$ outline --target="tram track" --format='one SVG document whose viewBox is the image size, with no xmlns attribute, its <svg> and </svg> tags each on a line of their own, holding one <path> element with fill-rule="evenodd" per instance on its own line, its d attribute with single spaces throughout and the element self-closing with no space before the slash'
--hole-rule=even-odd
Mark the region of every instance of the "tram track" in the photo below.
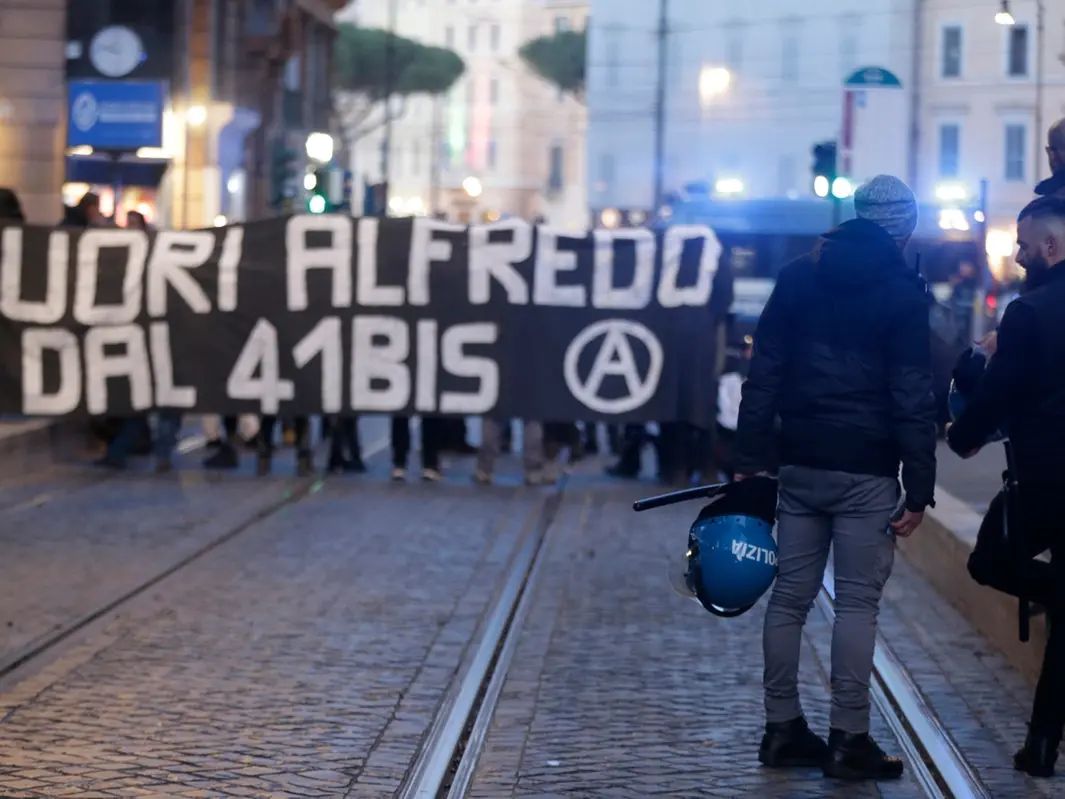
<svg viewBox="0 0 1065 799">
<path fill-rule="evenodd" d="M 878 630 L 870 690 L 872 702 L 880 712 L 902 748 L 904 757 L 914 778 L 929 799 L 990 799 L 993 795 L 969 763 L 949 732 L 931 707 L 914 679 Z M 831 561 L 826 568 L 825 578 L 815 603 L 830 624 L 835 620 L 834 603 L 835 599 L 834 570 Z"/>
</svg>

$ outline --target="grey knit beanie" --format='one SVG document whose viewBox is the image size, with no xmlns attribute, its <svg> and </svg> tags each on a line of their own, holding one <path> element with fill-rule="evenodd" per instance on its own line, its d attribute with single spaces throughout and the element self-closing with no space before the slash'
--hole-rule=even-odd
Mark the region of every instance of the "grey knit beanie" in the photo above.
<svg viewBox="0 0 1065 799">
<path fill-rule="evenodd" d="M 877 224 L 897 240 L 904 240 L 911 236 L 916 228 L 918 217 L 917 201 L 911 189 L 902 181 L 895 177 L 884 175 L 879 175 L 857 189 L 854 195 L 854 204 L 857 217 Z"/>
</svg>

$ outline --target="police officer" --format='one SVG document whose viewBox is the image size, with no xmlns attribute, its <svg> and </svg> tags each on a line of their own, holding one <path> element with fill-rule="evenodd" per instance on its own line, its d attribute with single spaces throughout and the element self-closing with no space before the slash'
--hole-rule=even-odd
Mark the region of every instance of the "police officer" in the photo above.
<svg viewBox="0 0 1065 799">
<path fill-rule="evenodd" d="M 968 565 L 971 576 L 979 583 L 1042 605 L 1048 612 L 1050 631 L 1026 741 L 1014 758 L 1014 768 L 1040 778 L 1052 776 L 1065 721 L 1065 629 L 1058 624 L 1065 602 L 1065 538 L 1061 498 L 1065 493 L 1065 341 L 1065 198 L 1046 196 L 1032 202 L 1018 215 L 1018 263 L 1027 270 L 1026 291 L 1008 306 L 998 330 L 989 364 L 963 413 L 948 430 L 948 445 L 962 457 L 972 457 L 1001 426 L 1008 431 L 1018 489 L 1009 509 L 1020 533 L 1019 541 L 1003 537 L 1004 494 L 996 495 L 983 521 Z M 1048 548 L 1053 559 L 1049 564 L 1033 559 Z"/>
</svg>

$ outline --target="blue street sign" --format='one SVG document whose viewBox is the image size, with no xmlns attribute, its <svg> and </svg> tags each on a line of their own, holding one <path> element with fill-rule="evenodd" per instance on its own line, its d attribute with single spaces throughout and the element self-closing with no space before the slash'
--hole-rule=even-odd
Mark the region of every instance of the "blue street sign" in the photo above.
<svg viewBox="0 0 1065 799">
<path fill-rule="evenodd" d="M 133 151 L 143 147 L 161 147 L 163 111 L 166 95 L 163 83 L 123 81 L 70 81 L 68 85 L 68 147 L 87 146 L 100 150 Z"/>
<path fill-rule="evenodd" d="M 864 67 L 853 72 L 844 82 L 844 86 L 852 88 L 902 88 L 901 82 L 897 76 L 889 70 L 879 67 Z"/>
</svg>

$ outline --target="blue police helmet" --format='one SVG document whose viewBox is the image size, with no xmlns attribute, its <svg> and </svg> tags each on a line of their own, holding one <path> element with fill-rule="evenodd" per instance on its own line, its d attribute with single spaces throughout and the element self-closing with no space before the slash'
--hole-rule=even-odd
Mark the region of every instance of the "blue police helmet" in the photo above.
<svg viewBox="0 0 1065 799">
<path fill-rule="evenodd" d="M 948 398 L 948 409 L 951 420 L 956 421 L 962 414 L 969 400 L 974 394 L 989 360 L 986 352 L 977 345 L 968 349 L 960 356 L 953 373 Z M 1009 436 L 1001 428 L 988 438 L 985 444 L 1003 441 Z"/>
<path fill-rule="evenodd" d="M 775 521 L 776 481 L 768 478 L 752 478 L 727 486 L 718 498 L 705 507 L 690 528 L 681 586 L 676 579 L 674 585 L 682 593 L 696 599 L 708 612 L 721 617 L 736 617 L 752 608 L 773 583 L 777 570 L 777 546 L 772 534 Z"/>
</svg>

